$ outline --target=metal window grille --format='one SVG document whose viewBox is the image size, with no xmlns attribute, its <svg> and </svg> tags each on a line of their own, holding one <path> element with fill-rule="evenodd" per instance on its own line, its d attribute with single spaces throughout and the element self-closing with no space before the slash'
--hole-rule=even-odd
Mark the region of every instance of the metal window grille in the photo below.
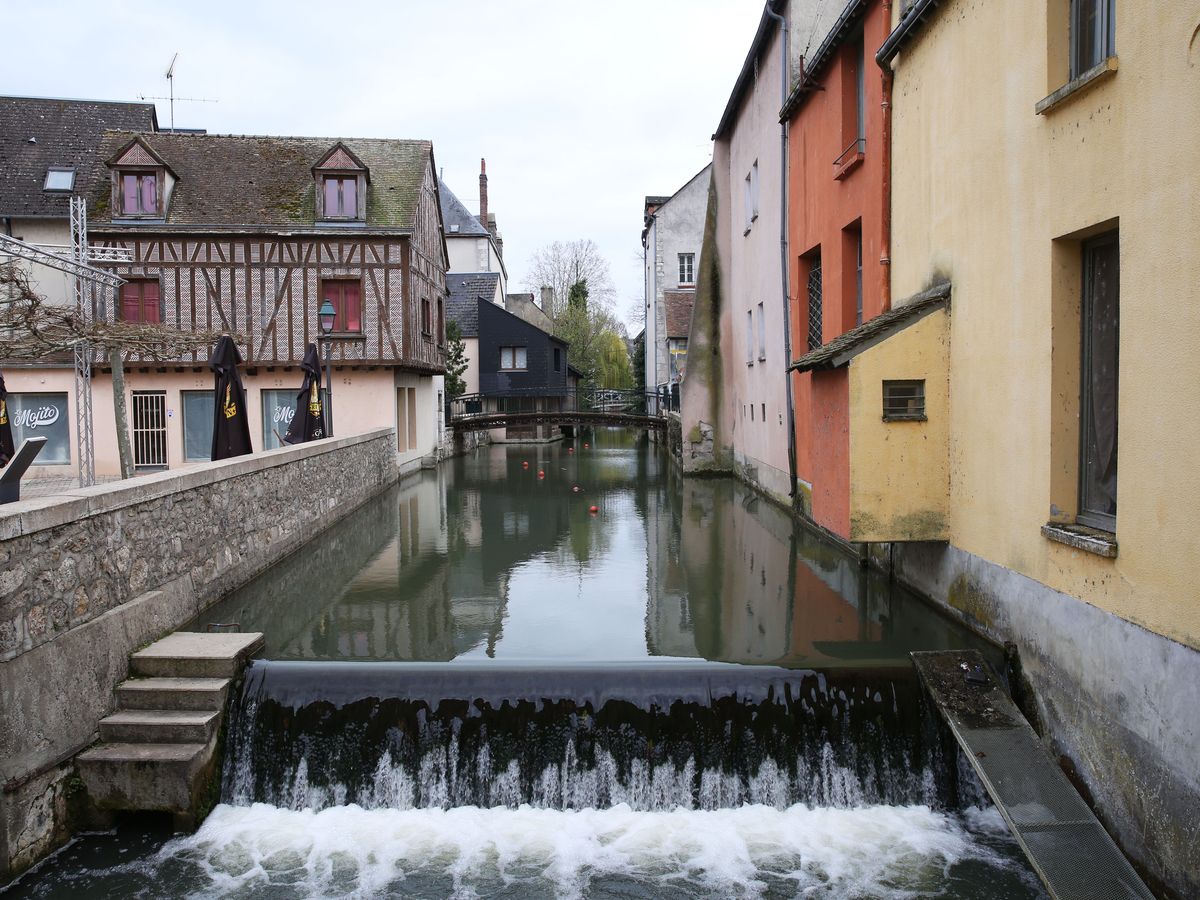
<svg viewBox="0 0 1200 900">
<path fill-rule="evenodd" d="M 914 420 L 925 420 L 925 380 L 900 380 L 890 381 L 884 380 L 883 385 L 883 421 Z"/>
<path fill-rule="evenodd" d="M 808 350 L 815 350 L 823 345 L 822 327 L 822 269 L 820 257 L 816 256 L 811 263 L 807 280 L 808 302 Z"/>
<path fill-rule="evenodd" d="M 134 462 L 136 468 L 165 468 L 167 464 L 166 409 L 166 392 L 135 392 L 132 396 L 132 419 Z"/>
</svg>

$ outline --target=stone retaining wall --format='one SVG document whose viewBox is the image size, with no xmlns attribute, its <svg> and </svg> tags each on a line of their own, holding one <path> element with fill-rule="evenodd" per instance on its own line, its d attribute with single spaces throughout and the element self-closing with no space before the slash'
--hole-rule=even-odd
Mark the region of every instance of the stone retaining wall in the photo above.
<svg viewBox="0 0 1200 900">
<path fill-rule="evenodd" d="M 111 710 L 114 686 L 126 677 L 129 652 L 175 629 L 398 479 L 393 430 L 379 430 L 136 478 L 0 507 L 0 764 L 0 884 L 66 838 L 70 759 L 94 740 L 97 721 Z"/>
</svg>

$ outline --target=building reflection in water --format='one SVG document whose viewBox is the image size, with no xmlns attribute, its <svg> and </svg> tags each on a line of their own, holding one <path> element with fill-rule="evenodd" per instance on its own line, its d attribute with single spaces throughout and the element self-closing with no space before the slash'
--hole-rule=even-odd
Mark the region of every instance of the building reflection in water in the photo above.
<svg viewBox="0 0 1200 900">
<path fill-rule="evenodd" d="M 242 629 L 265 631 L 268 656 L 279 659 L 416 660 L 681 657 L 811 667 L 907 664 L 907 651 L 964 645 L 965 633 L 840 550 L 800 527 L 784 512 L 730 479 L 682 479 L 674 465 L 642 436 L 602 430 L 574 440 L 574 454 L 564 445 L 491 445 L 416 477 L 374 499 L 206 613 L 194 625 L 236 621 Z"/>
</svg>

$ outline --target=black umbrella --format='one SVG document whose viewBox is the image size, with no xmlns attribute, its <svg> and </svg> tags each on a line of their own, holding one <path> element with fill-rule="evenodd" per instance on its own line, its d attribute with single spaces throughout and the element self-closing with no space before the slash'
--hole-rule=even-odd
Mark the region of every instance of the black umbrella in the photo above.
<svg viewBox="0 0 1200 900">
<path fill-rule="evenodd" d="M 0 374 L 0 467 L 5 466 L 15 454 L 15 447 L 7 405 L 7 392 L 2 372 Z"/>
<path fill-rule="evenodd" d="M 297 444 L 326 437 L 323 403 L 321 395 L 321 368 L 317 345 L 309 343 L 301 367 L 304 372 L 304 379 L 296 401 L 295 412 L 282 441 L 288 444 Z"/>
<path fill-rule="evenodd" d="M 219 338 L 208 364 L 215 374 L 215 414 L 211 460 L 217 460 L 248 454 L 252 452 L 244 389 L 237 368 L 242 359 L 231 337 L 226 335 Z"/>
</svg>

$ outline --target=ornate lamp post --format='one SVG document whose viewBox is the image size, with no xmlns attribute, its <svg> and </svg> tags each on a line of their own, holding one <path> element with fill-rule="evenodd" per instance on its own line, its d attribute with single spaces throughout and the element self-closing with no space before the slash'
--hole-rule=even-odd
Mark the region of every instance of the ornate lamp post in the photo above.
<svg viewBox="0 0 1200 900">
<path fill-rule="evenodd" d="M 333 330 L 336 318 L 336 310 L 331 300 L 327 297 L 321 305 L 318 315 L 320 329 L 322 334 L 320 339 L 324 349 L 323 360 L 325 369 L 326 385 L 326 395 L 325 404 L 326 412 L 325 431 L 327 437 L 332 437 L 332 401 L 330 351 L 330 336 Z"/>
</svg>

